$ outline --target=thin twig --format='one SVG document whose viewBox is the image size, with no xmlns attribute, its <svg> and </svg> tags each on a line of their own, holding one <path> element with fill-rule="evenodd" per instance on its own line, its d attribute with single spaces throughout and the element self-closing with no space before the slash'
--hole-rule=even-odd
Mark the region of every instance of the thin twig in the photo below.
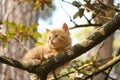
<svg viewBox="0 0 120 80">
<path fill-rule="evenodd" d="M 99 0 L 97 0 L 98 2 L 104 6 L 106 6 L 106 7 L 111 9 L 117 12 L 120 12 L 120 10 L 113 7 L 105 4 L 103 3 Z"/>
<path fill-rule="evenodd" d="M 97 56 L 95 58 L 95 62 L 98 58 L 100 53 L 99 53 L 102 48 L 103 47 L 105 42 L 103 42 L 101 46 L 99 48 L 97 52 L 96 51 Z"/>
<path fill-rule="evenodd" d="M 71 22 L 72 21 L 75 25 L 78 25 L 74 22 L 76 21 L 73 21 L 73 20 L 64 8 L 61 3 L 60 0 L 59 1 L 59 3 L 61 7 L 69 18 Z M 61 0 L 63 1 L 65 0 Z"/>
<path fill-rule="evenodd" d="M 90 20 L 94 19 L 97 15 L 93 14 L 92 18 Z M 95 14 L 97 14 L 101 11 L 99 10 L 95 12 L 97 13 Z"/>
<path fill-rule="evenodd" d="M 107 80 L 109 78 L 113 80 L 115 80 L 113 78 L 109 76 L 109 75 L 111 71 L 113 66 L 111 66 L 108 71 L 108 72 L 103 71 L 105 72 L 101 72 L 106 75 L 105 79 L 103 80 Z"/>
<path fill-rule="evenodd" d="M 120 54 L 120 48 L 119 46 L 118 53 L 117 51 L 116 56 L 119 56 Z"/>
<path fill-rule="evenodd" d="M 54 80 L 58 80 L 56 75 L 55 71 L 52 71 L 54 78 Z"/>
<path fill-rule="evenodd" d="M 108 72 L 103 71 L 102 73 L 107 76 L 105 78 L 104 80 L 107 80 L 109 78 L 113 80 L 116 80 L 114 79 L 113 78 L 109 76 L 110 72 L 111 71 L 113 66 L 111 66 L 108 71 Z M 93 67 L 97 70 L 98 70 L 98 67 L 96 66 Z"/>
<path fill-rule="evenodd" d="M 110 61 L 104 65 L 103 65 L 99 67 L 98 66 L 98 71 L 96 71 L 92 72 L 92 74 L 84 77 L 83 79 L 85 79 L 85 80 L 90 78 L 100 73 L 101 72 L 102 72 L 111 67 L 120 61 L 120 55 L 116 57 L 115 57 Z M 118 51 L 117 50 L 117 52 L 118 52 Z"/>
<path fill-rule="evenodd" d="M 94 11 L 88 7 L 83 4 L 80 5 L 86 8 L 86 9 L 90 11 L 97 16 L 101 18 L 111 20 L 112 18 L 111 17 L 101 16 L 99 15 Z M 72 3 L 68 2 L 64 0 L 62 0 L 62 1 L 72 5 Z M 73 5 L 73 6 L 74 6 L 75 5 Z"/>
<path fill-rule="evenodd" d="M 27 51 L 31 50 L 23 44 L 19 39 L 15 38 L 14 38 L 23 48 Z"/>
<path fill-rule="evenodd" d="M 75 25 L 75 26 L 68 29 L 71 29 L 83 27 L 93 27 L 98 26 L 102 26 L 102 24 L 83 24 L 81 25 Z"/>
<path fill-rule="evenodd" d="M 86 15 L 83 14 L 83 15 L 89 24 L 91 24 L 91 20 L 88 19 Z"/>
<path fill-rule="evenodd" d="M 60 76 L 60 77 L 57 78 L 60 79 L 64 77 L 69 75 L 70 74 L 75 73 L 75 71 L 72 71 L 70 72 Z"/>
<path fill-rule="evenodd" d="M 97 64 L 97 66 L 102 66 L 102 64 L 99 64 L 97 63 L 109 61 L 114 58 L 112 57 L 109 58 L 103 59 L 102 60 L 94 61 L 93 65 L 94 64 Z"/>
<path fill-rule="evenodd" d="M 113 18 L 111 17 L 107 17 L 98 15 L 97 13 L 88 7 L 83 4 L 82 6 L 86 8 L 86 9 L 90 11 L 97 16 L 104 19 L 108 19 L 109 20 Z"/>
</svg>

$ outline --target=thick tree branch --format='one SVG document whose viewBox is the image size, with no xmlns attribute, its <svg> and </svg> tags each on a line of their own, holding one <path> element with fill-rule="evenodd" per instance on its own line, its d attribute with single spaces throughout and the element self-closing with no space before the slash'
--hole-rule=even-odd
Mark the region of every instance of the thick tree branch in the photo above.
<svg viewBox="0 0 120 80">
<path fill-rule="evenodd" d="M 45 68 L 49 73 L 52 69 L 53 70 L 71 60 L 81 55 L 92 48 L 93 47 L 97 45 L 97 44 L 101 42 L 117 30 L 120 26 L 120 12 L 116 17 L 105 24 L 95 32 L 91 35 L 84 41 L 80 44 L 80 43 L 77 44 L 70 49 L 64 52 L 64 54 L 61 54 L 57 56 L 46 61 L 47 62 L 39 66 L 44 67 L 43 71 Z"/>
<path fill-rule="evenodd" d="M 27 70 L 25 71 L 36 73 L 35 69 L 34 71 L 35 66 L 26 66 L 19 61 L 15 60 L 14 59 L 3 56 L 0 56 L 0 62 L 14 67 L 24 70 Z"/>
<path fill-rule="evenodd" d="M 30 72 L 38 74 L 40 76 L 41 80 L 46 80 L 47 74 L 51 71 L 70 61 L 75 58 L 81 55 L 92 48 L 93 47 L 97 45 L 97 44 L 101 42 L 117 30 L 120 26 L 120 12 L 117 16 L 105 24 L 100 28 L 99 28 L 91 35 L 87 38 L 86 39 L 86 40 L 81 43 L 79 43 L 74 46 L 70 49 L 64 52 L 63 53 L 63 54 L 58 55 L 55 57 L 53 57 L 44 62 L 40 65 L 35 67 L 36 66 L 26 66 L 22 64 L 18 61 L 8 58 L 1 56 L 0 58 L 0 62 L 7 64 L 11 66 L 13 66 L 27 71 Z"/>
<path fill-rule="evenodd" d="M 50 59 L 45 63 L 42 65 L 40 66 L 44 66 L 50 70 L 54 69 L 63 64 L 66 62 L 68 62 L 73 59 L 79 56 L 85 52 L 89 50 L 93 47 L 97 45 L 97 44 L 101 42 L 117 30 L 120 26 L 120 12 L 116 17 L 105 24 L 100 28 L 99 28 L 91 35 L 84 41 L 81 43 L 79 43 L 74 46 L 70 49 L 64 52 L 64 54 L 61 54 L 55 57 Z M 55 65 L 54 67 L 51 65 L 55 64 L 53 65 Z M 52 66 L 52 68 L 50 67 Z"/>
</svg>

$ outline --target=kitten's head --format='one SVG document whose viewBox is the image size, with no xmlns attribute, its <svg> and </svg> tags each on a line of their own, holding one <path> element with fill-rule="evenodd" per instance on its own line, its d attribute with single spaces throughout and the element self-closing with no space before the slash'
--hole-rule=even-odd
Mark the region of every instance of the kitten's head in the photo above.
<svg viewBox="0 0 120 80">
<path fill-rule="evenodd" d="M 68 46 L 71 46 L 71 40 L 70 35 L 67 24 L 65 22 L 62 27 L 63 28 L 57 29 L 52 30 L 46 29 L 46 31 L 48 35 L 48 44 L 51 48 L 55 49 L 64 48 Z"/>
</svg>

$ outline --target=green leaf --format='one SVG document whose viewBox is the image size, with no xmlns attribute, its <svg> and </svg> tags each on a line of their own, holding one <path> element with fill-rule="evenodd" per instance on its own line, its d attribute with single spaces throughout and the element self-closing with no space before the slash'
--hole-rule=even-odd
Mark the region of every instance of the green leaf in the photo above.
<svg viewBox="0 0 120 80">
<path fill-rule="evenodd" d="M 22 35 L 21 40 L 23 40 L 27 41 L 28 39 L 28 37 L 27 36 L 23 36 Z"/>
<path fill-rule="evenodd" d="M 21 24 L 18 24 L 18 29 L 22 29 L 23 28 L 23 24 L 19 23 Z"/>
<path fill-rule="evenodd" d="M 39 24 L 36 22 L 29 27 L 32 27 L 34 29 L 36 29 Z"/>
<path fill-rule="evenodd" d="M 93 18 L 97 15 L 94 14 L 92 14 L 92 18 Z"/>
<path fill-rule="evenodd" d="M 67 72 L 71 72 L 71 68 L 67 68 Z"/>
<path fill-rule="evenodd" d="M 11 35 L 15 34 L 15 30 L 14 29 L 10 29 L 12 30 L 9 30 L 9 34 Z"/>
<path fill-rule="evenodd" d="M 91 56 L 90 59 L 90 63 L 93 63 L 95 60 L 95 56 Z"/>
<path fill-rule="evenodd" d="M 41 34 L 37 32 L 34 32 L 33 34 L 34 38 L 38 38 L 41 37 Z"/>
<path fill-rule="evenodd" d="M 35 23 L 30 26 L 26 28 L 26 31 L 32 32 L 36 30 L 38 25 L 39 25 L 37 22 Z"/>
<path fill-rule="evenodd" d="M 44 45 L 44 42 L 37 42 L 36 41 L 35 46 Z"/>
<path fill-rule="evenodd" d="M 5 43 L 1 46 L 4 48 L 8 47 L 7 46 L 7 43 Z"/>
<path fill-rule="evenodd" d="M 53 8 L 52 1 L 53 0 L 46 0 L 45 4 L 46 2 L 46 4 L 49 8 Z"/>
<path fill-rule="evenodd" d="M 73 19 L 76 19 L 79 15 L 79 11 L 77 12 L 73 15 Z"/>
<path fill-rule="evenodd" d="M 73 5 L 79 8 L 80 6 L 81 8 L 81 4 L 79 2 L 75 1 L 73 1 L 72 4 Z"/>
<path fill-rule="evenodd" d="M 53 5 L 51 3 L 47 3 L 47 5 L 49 8 L 53 8 Z"/>
<path fill-rule="evenodd" d="M 1 34 L 0 35 L 0 39 L 3 39 L 5 36 Z"/>
<path fill-rule="evenodd" d="M 12 38 L 15 36 L 15 30 L 9 30 L 8 33 L 11 39 Z"/>
<path fill-rule="evenodd" d="M 86 2 L 87 2 L 87 0 L 83 0 Z"/>
<path fill-rule="evenodd" d="M 89 0 L 83 0 L 87 3 L 91 1 Z"/>
<path fill-rule="evenodd" d="M 16 27 L 15 23 L 11 23 L 7 21 L 3 21 L 3 23 L 6 27 L 15 29 Z"/>
<path fill-rule="evenodd" d="M 83 16 L 84 10 L 82 7 L 80 10 L 79 8 L 79 17 L 81 18 Z"/>
<path fill-rule="evenodd" d="M 73 15 L 73 19 L 75 19 L 79 16 L 81 18 L 83 16 L 84 10 L 83 8 L 80 9 L 78 9 L 80 10 Z"/>
</svg>

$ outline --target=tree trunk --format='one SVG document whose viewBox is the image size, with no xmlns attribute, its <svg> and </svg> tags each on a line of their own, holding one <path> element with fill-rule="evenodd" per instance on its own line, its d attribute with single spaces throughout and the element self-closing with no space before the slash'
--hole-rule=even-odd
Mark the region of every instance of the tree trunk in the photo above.
<svg viewBox="0 0 120 80">
<path fill-rule="evenodd" d="M 16 2 L 21 0 L 0 0 L 0 18 L 1 22 L 3 20 L 9 20 L 7 21 L 16 23 L 16 25 L 20 23 L 26 26 L 29 26 L 34 23 L 37 22 L 38 18 L 38 10 L 32 10 L 33 4 L 32 2 L 23 2 L 19 4 L 20 3 Z M 0 80 L 6 80 L 10 79 L 17 80 L 29 80 L 29 78 L 26 74 L 26 72 L 20 70 L 13 67 L 8 66 L 4 64 L 1 64 L 0 62 Z M 21 59 L 23 55 L 26 51 L 18 42 L 17 44 L 17 41 L 13 39 L 14 40 L 11 40 L 8 44 L 6 48 L 3 48 L 2 45 L 4 43 L 0 42 L 0 55 L 4 55 L 15 59 L 19 60 Z M 24 43 L 28 48 L 32 48 L 33 46 L 34 41 L 30 39 L 28 41 L 24 41 Z M 5 33 L 7 29 L 4 25 L 0 25 L 0 33 Z"/>
<path fill-rule="evenodd" d="M 99 58 L 98 56 L 97 60 L 102 60 L 109 59 L 111 57 L 112 53 L 112 47 L 113 39 L 113 35 L 111 35 L 111 36 L 106 39 L 106 40 L 95 47 L 89 51 L 88 56 L 93 56 L 91 55 L 96 56 L 94 55 L 99 54 Z M 100 80 L 98 79 L 104 80 L 105 78 L 107 76 L 102 73 L 101 73 L 96 76 L 94 76 L 93 80 Z M 113 0 L 98 0 L 100 1 L 104 4 L 106 5 L 113 6 Z M 108 21 L 108 20 L 98 17 L 94 19 L 96 20 L 95 21 L 98 23 L 104 23 Z M 114 13 L 111 13 L 111 10 L 108 11 L 108 10 L 105 11 L 104 9 L 105 14 L 103 14 L 107 17 L 113 17 Z M 102 65 L 106 63 L 108 61 L 105 61 L 101 63 L 99 64 Z"/>
</svg>

